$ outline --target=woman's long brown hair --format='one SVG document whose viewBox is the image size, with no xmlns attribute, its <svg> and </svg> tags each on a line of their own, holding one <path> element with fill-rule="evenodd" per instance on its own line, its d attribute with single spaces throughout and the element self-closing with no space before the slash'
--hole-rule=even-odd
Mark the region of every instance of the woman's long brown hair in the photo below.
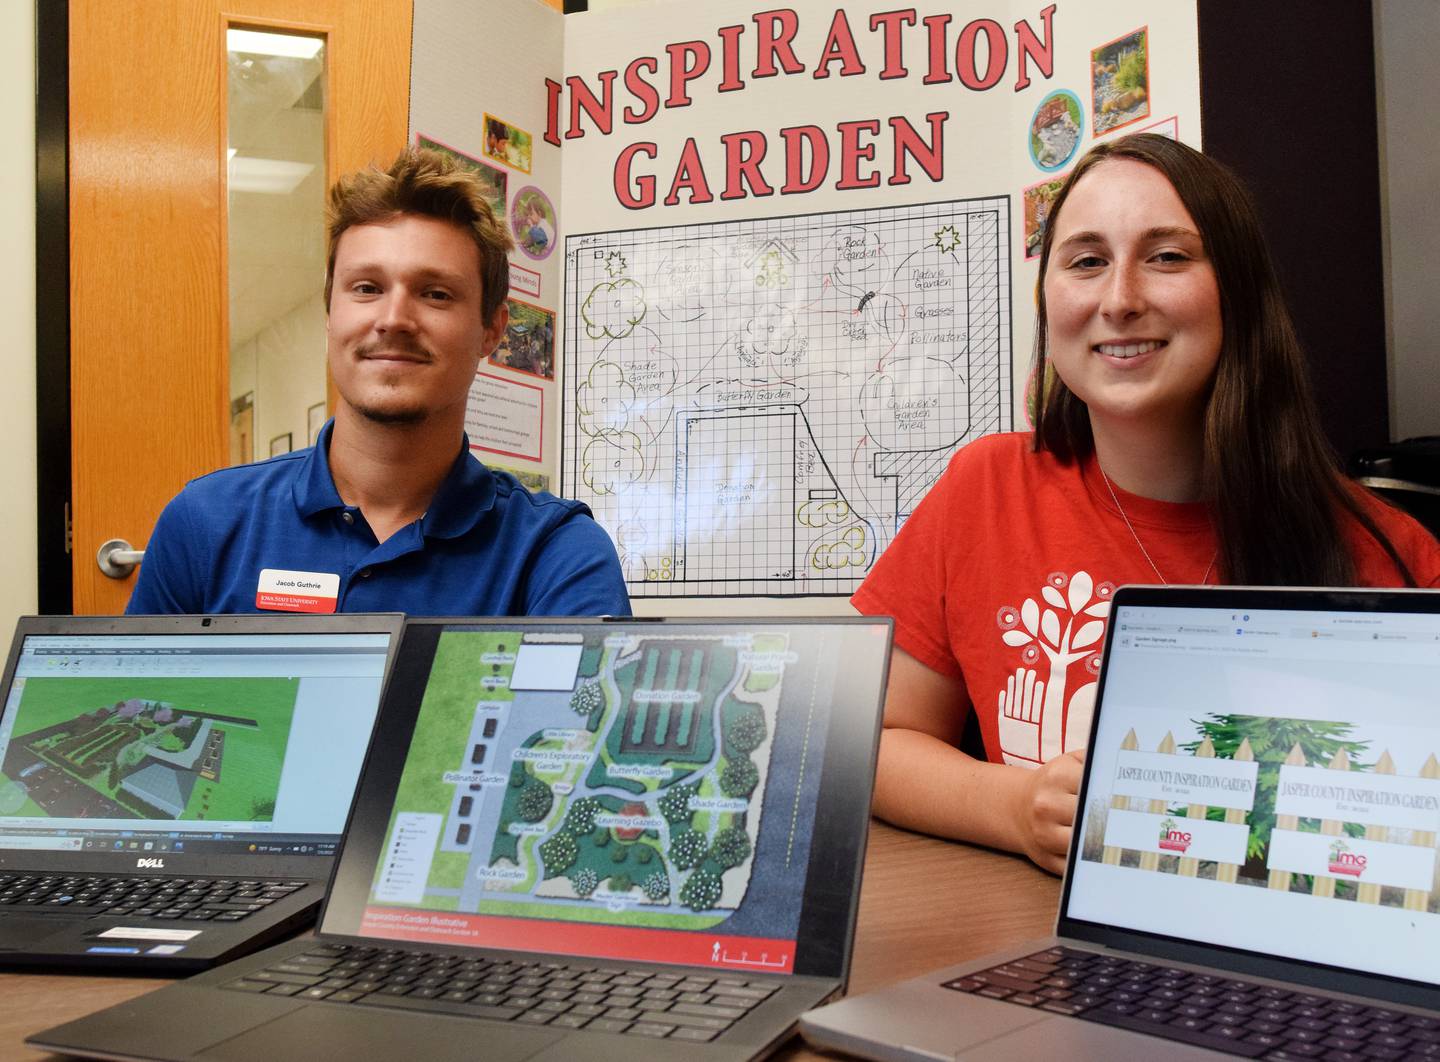
<svg viewBox="0 0 1440 1062">
<path fill-rule="evenodd" d="M 1205 409 L 1203 498 L 1210 506 L 1219 544 L 1218 573 L 1231 584 L 1349 586 L 1356 582 L 1355 564 L 1340 528 L 1344 513 L 1356 519 L 1394 561 L 1407 585 L 1414 586 L 1413 576 L 1390 541 L 1364 509 L 1323 435 L 1299 340 L 1284 300 L 1251 196 L 1240 181 L 1223 166 L 1182 143 L 1154 134 L 1136 134 L 1096 145 L 1081 159 L 1055 199 L 1042 241 L 1037 298 L 1034 449 L 1051 451 L 1065 464 L 1093 453 L 1094 444 L 1087 406 L 1054 374 L 1047 374 L 1048 328 L 1044 284 L 1058 218 L 1070 191 L 1093 167 L 1111 159 L 1131 159 L 1156 168 L 1168 179 L 1197 226 L 1218 282 L 1223 340 L 1213 387 Z"/>
</svg>

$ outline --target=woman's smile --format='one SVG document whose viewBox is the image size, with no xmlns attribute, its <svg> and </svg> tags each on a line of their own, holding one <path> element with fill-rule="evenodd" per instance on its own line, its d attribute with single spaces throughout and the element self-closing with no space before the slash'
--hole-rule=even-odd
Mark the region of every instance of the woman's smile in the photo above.
<svg viewBox="0 0 1440 1062">
<path fill-rule="evenodd" d="M 1062 380 L 1087 405 L 1093 425 L 1102 429 L 1106 421 L 1171 423 L 1178 417 L 1193 421 L 1202 414 L 1219 358 L 1222 330 L 1218 284 L 1196 225 L 1166 177 L 1155 168 L 1134 160 L 1120 159 L 1098 163 L 1076 183 L 1056 221 L 1055 240 L 1044 279 L 1050 362 Z"/>
</svg>

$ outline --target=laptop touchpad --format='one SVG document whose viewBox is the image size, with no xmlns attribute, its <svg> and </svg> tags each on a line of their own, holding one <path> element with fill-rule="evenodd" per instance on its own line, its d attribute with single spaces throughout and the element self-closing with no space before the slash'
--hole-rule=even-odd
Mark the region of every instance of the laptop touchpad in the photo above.
<svg viewBox="0 0 1440 1062">
<path fill-rule="evenodd" d="M 12 951 L 23 950 L 47 937 L 69 929 L 76 924 L 73 920 L 44 917 L 17 917 L 7 914 L 4 921 L 3 933 L 0 937 L 0 951 Z"/>
<path fill-rule="evenodd" d="M 199 1053 L 198 1058 L 250 1062 L 260 1058 L 294 1057 L 299 1053 L 310 1059 L 419 1058 L 431 1062 L 473 1062 L 479 1053 L 489 1062 L 520 1062 L 563 1037 L 564 1033 L 455 1018 L 444 1015 L 418 1015 L 385 1008 L 350 1006 L 311 1005 L 292 1012 Z"/>
</svg>

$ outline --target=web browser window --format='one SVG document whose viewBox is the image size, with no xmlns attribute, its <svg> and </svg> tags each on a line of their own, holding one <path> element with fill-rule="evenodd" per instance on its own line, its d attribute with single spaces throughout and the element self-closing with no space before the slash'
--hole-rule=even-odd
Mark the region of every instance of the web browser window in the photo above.
<svg viewBox="0 0 1440 1062">
<path fill-rule="evenodd" d="M 1435 855 L 1440 828 L 1440 718 L 1440 617 L 1425 614 L 1118 607 L 1080 827 L 1082 838 L 1066 913 L 1070 918 L 1435 984 L 1440 981 L 1440 892 Z"/>
<path fill-rule="evenodd" d="M 0 848 L 332 855 L 339 839 L 378 706 L 388 645 L 386 634 L 27 636 L 0 716 Z"/>
</svg>

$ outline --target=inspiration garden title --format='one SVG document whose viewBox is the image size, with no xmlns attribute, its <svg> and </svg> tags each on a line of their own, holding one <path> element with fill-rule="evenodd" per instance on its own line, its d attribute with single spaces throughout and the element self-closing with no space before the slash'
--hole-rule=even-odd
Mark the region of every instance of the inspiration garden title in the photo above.
<svg viewBox="0 0 1440 1062">
<path fill-rule="evenodd" d="M 570 75 L 563 84 L 547 78 L 546 141 L 553 145 L 594 134 L 610 137 L 618 126 L 643 126 L 665 110 L 692 106 L 699 91 L 718 94 L 743 92 L 753 82 L 776 77 L 840 78 L 869 76 L 881 81 L 907 80 L 918 75 L 922 86 L 960 85 L 967 91 L 986 92 L 1008 84 L 1016 93 L 1030 86 L 1032 74 L 1047 79 L 1053 77 L 1055 4 L 1039 10 L 1034 24 L 1022 18 L 1008 31 L 994 18 L 976 18 L 959 25 L 951 13 L 920 14 L 914 7 L 870 14 L 865 26 L 853 26 L 844 8 L 835 10 L 819 52 L 809 56 L 795 45 L 801 22 L 795 9 L 781 8 L 754 13 L 748 21 L 716 28 L 712 38 L 666 44 L 664 53 L 634 57 L 623 69 L 602 70 L 590 80 Z M 707 174 L 695 137 L 686 137 L 675 158 L 662 158 L 658 143 L 639 139 L 625 145 L 614 158 L 612 188 L 620 205 L 636 210 L 654 207 L 664 186 L 663 205 L 698 204 L 763 196 L 804 194 L 826 186 L 846 190 L 910 184 L 913 168 L 934 183 L 943 181 L 945 126 L 951 114 L 937 107 L 917 123 L 902 114 L 837 122 L 831 130 L 803 123 L 778 129 L 778 139 L 756 128 L 722 134 L 723 174 Z M 783 153 L 783 181 L 773 162 L 769 179 L 761 165 L 776 150 Z"/>
</svg>

